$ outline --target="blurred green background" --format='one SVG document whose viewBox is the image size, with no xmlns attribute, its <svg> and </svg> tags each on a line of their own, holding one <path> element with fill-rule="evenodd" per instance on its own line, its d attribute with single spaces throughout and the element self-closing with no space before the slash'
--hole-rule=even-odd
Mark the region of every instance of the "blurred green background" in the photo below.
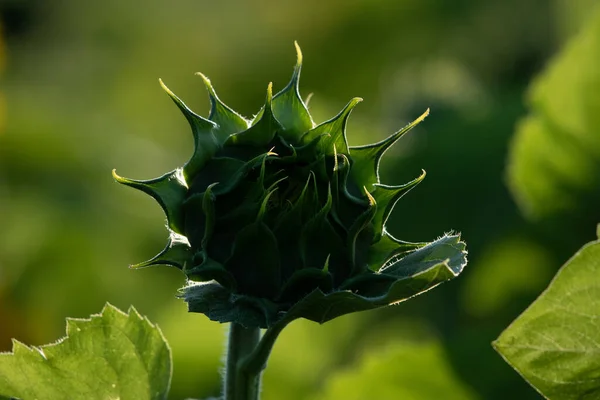
<svg viewBox="0 0 600 400">
<path fill-rule="evenodd" d="M 535 399 L 540 397 L 493 350 L 489 343 L 540 293 L 563 262 L 584 243 L 595 238 L 595 224 L 600 221 L 598 174 L 586 179 L 568 205 L 535 214 L 523 193 L 541 180 L 518 171 L 521 165 L 509 149 L 523 149 L 516 131 L 530 129 L 519 123 L 538 102 L 525 95 L 532 81 L 583 27 L 597 1 L 589 0 L 412 0 L 280 1 L 118 0 L 92 1 L 0 0 L 3 45 L 0 49 L 0 300 L 0 351 L 10 351 L 12 338 L 35 345 L 51 342 L 64 334 L 64 317 L 84 317 L 100 311 L 106 301 L 125 309 L 131 304 L 159 325 L 172 346 L 174 362 L 172 399 L 217 395 L 225 327 L 190 313 L 174 293 L 185 281 L 177 269 L 161 268 L 132 271 L 126 266 L 152 257 L 167 241 L 162 212 L 150 197 L 114 184 L 110 170 L 138 179 L 152 178 L 181 165 L 191 154 L 192 138 L 185 120 L 158 86 L 158 77 L 202 116 L 208 113 L 208 99 L 196 70 L 208 75 L 224 102 L 248 117 L 259 110 L 270 80 L 278 91 L 288 82 L 295 60 L 293 41 L 297 40 L 305 53 L 301 87 L 303 96 L 314 93 L 309 105 L 317 123 L 334 116 L 354 95 L 366 99 L 352 114 L 348 129 L 349 142 L 357 146 L 384 138 L 431 107 L 430 117 L 386 154 L 381 172 L 384 183 L 402 184 L 426 169 L 427 179 L 398 203 L 387 230 L 408 241 L 429 241 L 452 229 L 461 232 L 469 248 L 469 264 L 461 277 L 409 302 L 383 310 L 346 316 L 321 326 L 298 320 L 285 330 L 276 345 L 264 379 L 264 399 Z M 581 98 L 568 83 L 580 74 L 581 61 L 554 70 L 553 82 L 567 82 L 546 90 L 561 111 L 560 99 Z M 569 160 L 556 160 L 560 168 L 590 152 L 591 166 L 598 167 L 598 146 L 572 149 Z M 554 205 L 555 198 L 542 192 L 540 204 Z M 555 160 L 551 149 L 539 156 Z M 530 147 L 543 150 L 541 138 Z M 581 105 L 569 101 L 570 112 Z M 563 126 L 547 117 L 549 126 Z M 588 122 L 583 134 L 592 135 Z"/>
</svg>

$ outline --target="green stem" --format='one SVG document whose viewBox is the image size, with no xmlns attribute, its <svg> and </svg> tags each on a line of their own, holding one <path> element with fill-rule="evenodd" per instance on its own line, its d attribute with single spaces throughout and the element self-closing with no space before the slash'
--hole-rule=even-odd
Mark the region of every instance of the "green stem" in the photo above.
<svg viewBox="0 0 600 400">
<path fill-rule="evenodd" d="M 266 367 L 267 361 L 278 335 L 290 321 L 282 320 L 265 331 L 261 339 L 260 328 L 245 328 L 233 322 L 230 327 L 225 375 L 225 385 L 224 400 L 259 400 L 260 386 L 262 373 Z"/>
<path fill-rule="evenodd" d="M 235 323 L 231 323 L 229 332 L 228 345 L 224 381 L 224 400 L 259 400 L 260 381 L 262 370 L 258 371 L 250 371 L 242 365 L 246 359 L 250 356 L 257 346 L 260 339 L 260 328 L 245 328 L 239 324 Z"/>
<path fill-rule="evenodd" d="M 258 373 L 266 368 L 267 361 L 276 340 L 280 333 L 290 321 L 285 321 L 285 320 L 277 323 L 268 329 L 266 331 L 253 351 L 243 362 L 242 366 L 245 370 Z"/>
</svg>

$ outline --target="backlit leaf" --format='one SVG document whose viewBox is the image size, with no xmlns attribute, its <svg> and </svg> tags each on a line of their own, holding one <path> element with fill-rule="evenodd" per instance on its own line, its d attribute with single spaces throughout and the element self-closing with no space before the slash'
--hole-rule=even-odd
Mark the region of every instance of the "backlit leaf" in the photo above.
<svg viewBox="0 0 600 400">
<path fill-rule="evenodd" d="M 546 397 L 553 400 L 600 399 L 600 295 L 600 242 L 596 241 L 586 245 L 563 266 L 545 292 L 522 314 L 508 327 L 494 343 L 495 349 L 533 386 Z"/>
<path fill-rule="evenodd" d="M 171 355 L 169 347 L 159 329 L 137 313 L 132 307 L 126 315 L 111 305 L 106 305 L 100 314 L 92 315 L 90 319 L 67 319 L 67 336 L 53 344 L 37 347 L 29 347 L 14 340 L 13 353 L 0 353 L 0 396 L 16 397 L 25 400 L 33 399 L 46 400 L 60 399 L 81 400 L 99 400 L 114 399 L 127 400 L 166 399 L 171 379 Z"/>
</svg>

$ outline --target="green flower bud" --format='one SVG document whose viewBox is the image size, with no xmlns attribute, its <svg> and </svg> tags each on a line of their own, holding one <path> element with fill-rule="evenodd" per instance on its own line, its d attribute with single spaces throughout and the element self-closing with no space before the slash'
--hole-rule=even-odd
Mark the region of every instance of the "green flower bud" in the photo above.
<svg viewBox="0 0 600 400">
<path fill-rule="evenodd" d="M 397 201 L 425 178 L 425 173 L 405 185 L 391 186 L 381 184 L 378 175 L 379 162 L 385 151 L 407 132 L 427 116 L 428 110 L 416 120 L 381 142 L 352 148 L 347 143 L 345 128 L 350 112 L 362 99 L 353 98 L 338 115 L 316 126 L 299 93 L 298 87 L 302 61 L 300 49 L 296 44 L 298 60 L 290 83 L 274 97 L 269 83 L 265 104 L 253 120 L 248 121 L 223 103 L 217 96 L 208 78 L 200 74 L 209 92 L 211 108 L 208 120 L 196 114 L 161 82 L 162 86 L 189 122 L 195 141 L 194 154 L 184 166 L 154 180 L 139 181 L 123 178 L 113 173 L 117 181 L 145 192 L 157 200 L 166 214 L 170 237 L 167 247 L 153 259 L 132 267 L 142 267 L 163 264 L 180 268 L 190 281 L 180 295 L 188 302 L 190 311 L 204 313 L 213 320 L 239 323 L 245 326 L 266 328 L 283 319 L 307 318 L 321 323 L 346 313 L 384 306 L 405 300 L 459 274 L 466 263 L 465 246 L 456 235 L 446 235 L 431 243 L 411 243 L 396 239 L 385 230 L 385 223 Z"/>
</svg>

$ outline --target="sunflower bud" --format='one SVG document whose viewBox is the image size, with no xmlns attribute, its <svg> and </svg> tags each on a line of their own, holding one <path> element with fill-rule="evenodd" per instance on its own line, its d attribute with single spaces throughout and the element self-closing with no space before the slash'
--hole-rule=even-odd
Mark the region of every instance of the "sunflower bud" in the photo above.
<svg viewBox="0 0 600 400">
<path fill-rule="evenodd" d="M 321 323 L 341 315 L 400 302 L 459 274 L 466 263 L 465 246 L 456 235 L 446 235 L 431 243 L 413 243 L 397 240 L 385 230 L 385 223 L 397 201 L 425 178 L 425 173 L 405 185 L 390 186 L 379 183 L 378 170 L 381 157 L 389 147 L 428 115 L 428 110 L 413 122 L 381 142 L 364 146 L 349 147 L 345 130 L 350 112 L 362 99 L 352 99 L 340 113 L 331 119 L 316 126 L 298 91 L 302 54 L 296 44 L 298 60 L 290 83 L 274 97 L 269 83 L 264 106 L 250 122 L 219 100 L 208 78 L 200 73 L 210 95 L 211 109 L 207 119 L 195 114 L 161 82 L 162 86 L 190 124 L 195 143 L 193 156 L 184 166 L 153 180 L 140 181 L 123 178 L 112 172 L 117 181 L 145 192 L 158 202 L 166 214 L 170 237 L 167 247 L 153 259 L 133 266 L 138 268 L 160 264 L 174 266 L 182 270 L 189 280 L 181 295 L 188 302 L 190 311 L 204 313 L 213 320 L 239 323 L 245 326 L 266 328 L 283 319 L 307 318 Z"/>
</svg>

